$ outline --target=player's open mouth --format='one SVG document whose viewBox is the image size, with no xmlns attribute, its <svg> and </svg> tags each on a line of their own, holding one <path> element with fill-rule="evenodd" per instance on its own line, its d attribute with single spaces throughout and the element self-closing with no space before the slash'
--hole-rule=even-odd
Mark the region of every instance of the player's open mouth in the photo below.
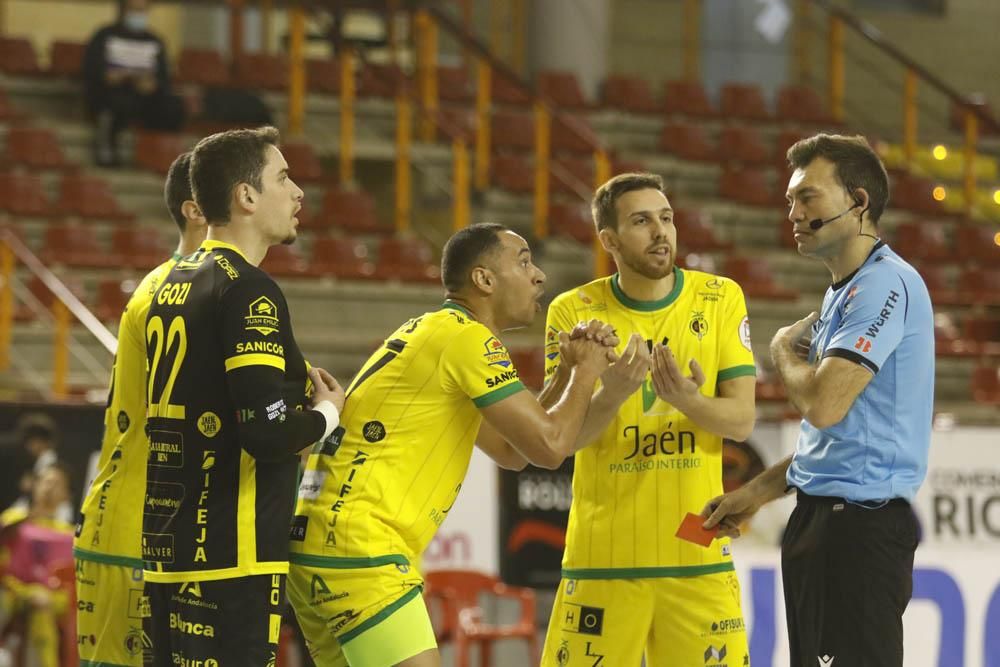
<svg viewBox="0 0 1000 667">
<path fill-rule="evenodd" d="M 649 254 L 651 254 L 655 256 L 666 257 L 670 255 L 670 247 L 665 245 L 663 246 L 657 246 L 649 250 Z"/>
</svg>

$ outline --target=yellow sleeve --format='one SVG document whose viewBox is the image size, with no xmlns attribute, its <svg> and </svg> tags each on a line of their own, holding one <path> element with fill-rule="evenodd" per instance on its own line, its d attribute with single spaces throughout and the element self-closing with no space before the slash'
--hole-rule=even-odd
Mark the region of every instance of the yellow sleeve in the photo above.
<svg viewBox="0 0 1000 667">
<path fill-rule="evenodd" d="M 440 361 L 442 385 L 446 391 L 461 393 L 470 397 L 478 408 L 487 407 L 513 394 L 525 389 L 504 344 L 484 326 L 478 324 L 463 327 L 451 343 L 445 348 Z"/>
<path fill-rule="evenodd" d="M 546 380 L 554 373 L 560 362 L 559 353 L 559 333 L 568 332 L 575 326 L 573 315 L 566 299 L 555 299 L 548 309 L 546 319 L 545 342 L 545 376 Z"/>
<path fill-rule="evenodd" d="M 752 350 L 750 332 L 750 326 L 745 299 L 742 289 L 737 283 L 732 282 L 735 292 L 734 298 L 727 302 L 723 325 L 717 379 L 717 383 L 743 376 L 755 376 L 756 372 Z"/>
</svg>

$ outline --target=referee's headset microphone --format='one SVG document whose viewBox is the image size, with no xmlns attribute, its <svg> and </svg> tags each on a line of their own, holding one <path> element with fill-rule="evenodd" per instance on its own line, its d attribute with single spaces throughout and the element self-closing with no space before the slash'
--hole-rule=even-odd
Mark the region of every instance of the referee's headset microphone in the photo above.
<svg viewBox="0 0 1000 667">
<path fill-rule="evenodd" d="M 825 225 L 837 220 L 856 208 L 862 206 L 862 202 L 856 199 L 854 204 L 849 208 L 837 215 L 826 219 L 817 218 L 809 222 L 810 229 L 814 231 L 821 229 Z"/>
</svg>

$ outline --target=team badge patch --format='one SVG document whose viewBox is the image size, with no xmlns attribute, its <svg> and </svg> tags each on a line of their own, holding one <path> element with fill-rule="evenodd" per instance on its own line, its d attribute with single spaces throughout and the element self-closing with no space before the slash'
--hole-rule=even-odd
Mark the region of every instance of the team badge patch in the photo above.
<svg viewBox="0 0 1000 667">
<path fill-rule="evenodd" d="M 698 311 L 692 313 L 692 317 L 689 323 L 689 329 L 700 341 L 708 334 L 709 325 L 702 312 L 696 312 Z"/>
<path fill-rule="evenodd" d="M 197 425 L 198 430 L 206 437 L 213 438 L 221 429 L 221 420 L 214 412 L 207 411 L 198 418 Z"/>
<path fill-rule="evenodd" d="M 257 331 L 266 336 L 278 331 L 278 326 L 277 309 L 274 303 L 265 296 L 261 296 L 250 304 L 249 309 L 249 313 L 245 318 L 245 329 Z"/>
<path fill-rule="evenodd" d="M 750 332 L 750 325 L 748 317 L 745 315 L 739 327 L 739 333 L 741 342 L 748 351 L 752 351 L 751 337 Z"/>
<path fill-rule="evenodd" d="M 512 364 L 505 346 L 498 338 L 492 336 L 484 342 L 485 351 L 484 356 L 489 365 L 499 366 L 503 368 L 509 368 Z"/>
</svg>

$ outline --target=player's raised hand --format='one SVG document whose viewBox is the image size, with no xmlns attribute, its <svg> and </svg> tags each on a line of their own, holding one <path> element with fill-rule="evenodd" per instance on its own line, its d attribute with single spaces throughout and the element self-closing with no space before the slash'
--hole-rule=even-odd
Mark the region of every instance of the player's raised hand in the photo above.
<svg viewBox="0 0 1000 667">
<path fill-rule="evenodd" d="M 616 333 L 614 328 L 600 320 L 596 319 L 592 319 L 587 322 L 581 322 L 576 325 L 570 333 L 570 339 L 585 338 L 597 342 L 609 347 L 616 347 L 620 341 Z"/>
<path fill-rule="evenodd" d="M 346 399 L 344 390 L 334 377 L 324 369 L 315 367 L 309 369 L 309 375 L 315 388 L 315 392 L 312 398 L 312 405 L 316 405 L 325 400 L 329 401 L 336 407 L 338 411 L 342 411 Z"/>
<path fill-rule="evenodd" d="M 738 538 L 741 534 L 740 527 L 757 512 L 761 505 L 758 499 L 750 487 L 744 486 L 734 491 L 714 498 L 708 502 L 700 514 L 705 520 L 702 527 L 710 529 L 718 525 L 719 529 L 718 537 Z"/>
<path fill-rule="evenodd" d="M 653 361 L 652 376 L 654 388 L 658 397 L 683 411 L 684 406 L 699 393 L 700 388 L 705 381 L 705 376 L 699 364 L 693 358 L 689 364 L 691 376 L 684 376 L 669 347 L 659 344 L 653 350 Z"/>
<path fill-rule="evenodd" d="M 633 394 L 642 384 L 652 365 L 652 356 L 644 339 L 638 334 L 632 334 L 621 356 L 616 359 L 601 376 L 602 383 L 605 389 L 622 400 Z"/>
<path fill-rule="evenodd" d="M 560 332 L 560 353 L 562 361 L 567 363 L 571 367 L 584 368 L 599 377 L 607 369 L 609 362 L 609 353 L 614 356 L 614 350 L 599 342 L 582 337 L 573 340 L 567 332 Z"/>
</svg>

